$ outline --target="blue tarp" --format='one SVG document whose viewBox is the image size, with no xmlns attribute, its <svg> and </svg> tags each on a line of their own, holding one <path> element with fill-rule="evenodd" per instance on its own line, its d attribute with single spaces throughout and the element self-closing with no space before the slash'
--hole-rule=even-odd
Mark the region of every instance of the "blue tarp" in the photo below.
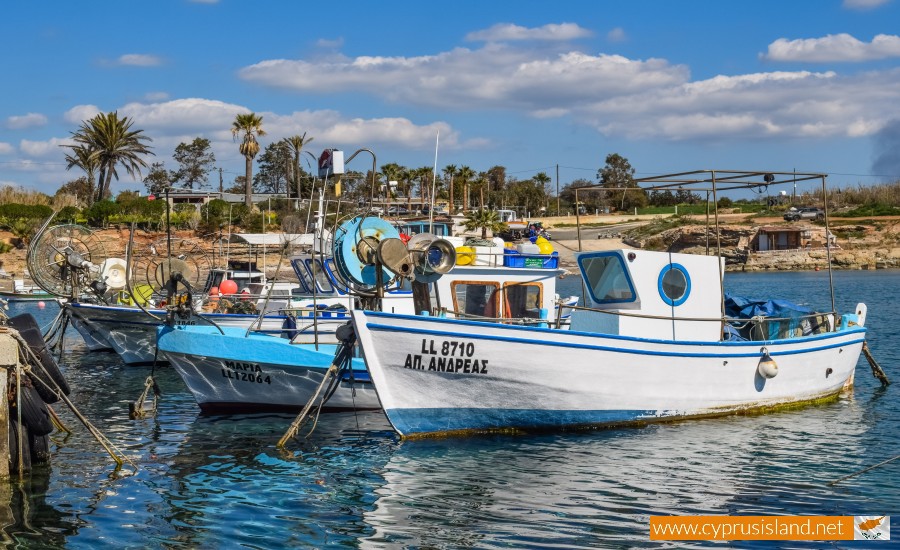
<svg viewBox="0 0 900 550">
<path fill-rule="evenodd" d="M 783 300 L 755 300 L 733 295 L 725 294 L 725 317 L 739 319 L 751 319 L 755 317 L 763 317 L 777 319 L 781 321 L 770 320 L 765 322 L 754 331 L 752 324 L 745 324 L 739 329 L 732 327 L 726 327 L 726 339 L 739 339 L 758 340 L 762 337 L 766 339 L 776 339 L 788 337 L 794 334 L 797 328 L 801 328 L 803 334 L 816 331 L 817 323 L 802 323 L 804 319 L 812 319 L 807 317 L 814 314 L 814 310 Z M 764 331 L 761 335 L 760 330 Z"/>
</svg>

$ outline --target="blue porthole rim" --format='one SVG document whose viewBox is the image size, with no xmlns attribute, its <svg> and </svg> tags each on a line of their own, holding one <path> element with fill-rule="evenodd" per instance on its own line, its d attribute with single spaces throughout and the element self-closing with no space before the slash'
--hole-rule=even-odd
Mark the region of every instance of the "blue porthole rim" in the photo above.
<svg viewBox="0 0 900 550">
<path fill-rule="evenodd" d="M 669 305 L 675 307 L 682 305 L 687 300 L 690 295 L 692 286 L 690 276 L 686 268 L 680 264 L 676 263 L 670 263 L 661 270 L 658 279 L 658 292 L 662 300 Z M 675 300 L 672 299 L 666 295 L 663 289 L 663 279 L 668 272 L 674 270 L 681 272 L 685 279 L 686 285 L 684 293 L 679 299 Z"/>
</svg>

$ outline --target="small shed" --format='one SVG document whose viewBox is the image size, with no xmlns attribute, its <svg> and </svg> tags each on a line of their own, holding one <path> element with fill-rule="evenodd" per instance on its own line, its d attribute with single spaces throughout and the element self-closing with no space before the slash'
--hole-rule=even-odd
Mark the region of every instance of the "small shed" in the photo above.
<svg viewBox="0 0 900 550">
<path fill-rule="evenodd" d="M 811 232 L 810 228 L 804 228 L 768 226 L 759 227 L 750 243 L 750 250 L 757 252 L 781 250 L 796 250 L 806 247 L 811 237 Z"/>
</svg>

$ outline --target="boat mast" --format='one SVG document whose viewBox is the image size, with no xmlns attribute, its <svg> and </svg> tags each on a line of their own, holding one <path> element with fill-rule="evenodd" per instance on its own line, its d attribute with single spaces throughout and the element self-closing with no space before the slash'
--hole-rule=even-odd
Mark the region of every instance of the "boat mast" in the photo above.
<svg viewBox="0 0 900 550">
<path fill-rule="evenodd" d="M 831 299 L 831 311 L 836 315 L 836 309 L 834 292 L 833 277 L 831 254 L 831 233 L 829 224 L 828 205 L 826 183 L 826 175 L 822 173 L 821 177 L 823 197 L 823 204 L 825 231 L 825 237 L 826 253 L 828 265 L 829 284 Z"/>
</svg>

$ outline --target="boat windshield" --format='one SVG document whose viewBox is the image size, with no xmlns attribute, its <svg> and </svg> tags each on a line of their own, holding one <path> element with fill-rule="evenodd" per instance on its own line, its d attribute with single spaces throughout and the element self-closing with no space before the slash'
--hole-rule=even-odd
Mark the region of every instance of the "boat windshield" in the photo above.
<svg viewBox="0 0 900 550">
<path fill-rule="evenodd" d="M 588 289 L 594 302 L 601 303 L 607 303 L 630 302 L 636 299 L 634 288 L 626 268 L 618 254 L 605 254 L 594 256 L 584 256 L 579 259 L 579 265 Z"/>
</svg>

